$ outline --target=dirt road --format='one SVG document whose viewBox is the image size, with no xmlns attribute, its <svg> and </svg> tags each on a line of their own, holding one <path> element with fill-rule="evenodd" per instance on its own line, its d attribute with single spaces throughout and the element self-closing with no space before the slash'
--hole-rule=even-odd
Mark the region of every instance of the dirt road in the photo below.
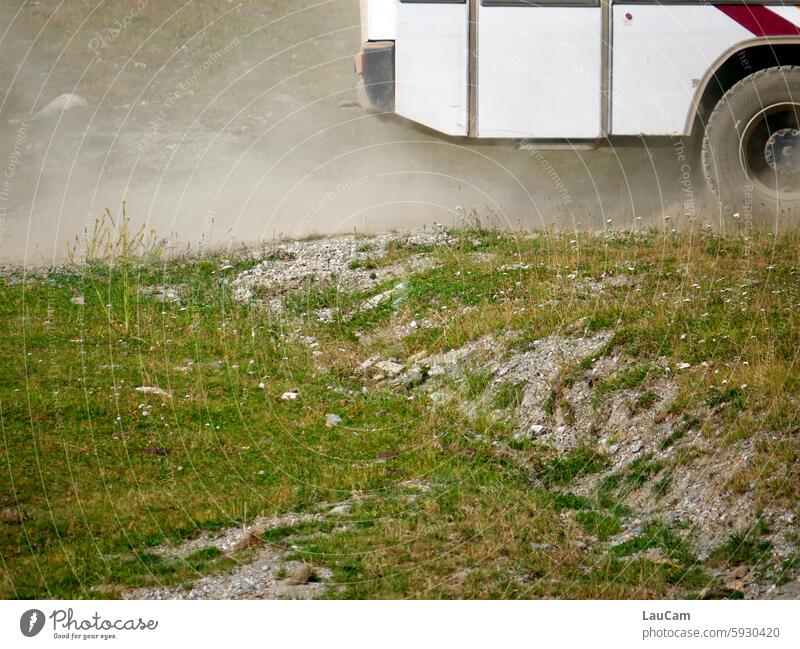
<svg viewBox="0 0 800 649">
<path fill-rule="evenodd" d="M 273 237 L 418 227 L 436 222 L 450 224 L 473 212 L 482 222 L 517 227 L 629 227 L 683 223 L 700 204 L 700 186 L 687 184 L 681 142 L 624 142 L 594 151 L 529 152 L 507 143 L 468 143 L 439 136 L 393 116 L 368 115 L 357 104 L 351 57 L 359 47 L 358 3 L 354 0 L 242 2 L 155 2 L 144 0 L 93 3 L 89 0 L 26 2 L 11 0 L 0 7 L 0 91 L 0 261 L 45 263 L 62 258 L 69 246 L 106 206 L 117 211 L 124 198 L 135 221 L 145 221 L 179 248 L 251 243 Z M 47 105 L 66 93 L 85 100 L 66 112 Z"/>
</svg>

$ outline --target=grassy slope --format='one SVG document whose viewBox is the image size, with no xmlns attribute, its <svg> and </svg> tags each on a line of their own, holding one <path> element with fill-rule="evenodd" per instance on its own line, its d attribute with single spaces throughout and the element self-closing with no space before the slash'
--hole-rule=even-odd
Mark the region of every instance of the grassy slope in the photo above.
<svg viewBox="0 0 800 649">
<path fill-rule="evenodd" d="M 358 303 L 359 298 L 313 287 L 288 299 L 289 311 L 281 316 L 234 303 L 227 281 L 254 263 L 244 257 L 170 260 L 144 268 L 86 267 L 22 283 L 11 277 L 0 283 L 0 410 L 3 446 L 0 508 L 19 506 L 24 522 L 0 522 L 1 594 L 5 597 L 93 597 L 100 585 L 127 586 L 179 581 L 230 565 L 230 560 L 210 553 L 183 561 L 162 560 L 147 551 L 164 540 L 192 537 L 202 529 L 229 527 L 258 514 L 303 511 L 358 495 L 347 532 L 309 537 L 294 554 L 331 569 L 345 588 L 330 595 L 353 597 L 619 597 L 692 596 L 711 583 L 673 530 L 651 528 L 631 546 L 602 553 L 574 542 L 578 525 L 603 540 L 619 530 L 614 501 L 602 503 L 568 523 L 560 513 L 584 506 L 555 493 L 593 463 L 592 458 L 538 459 L 544 487 L 531 485 L 530 466 L 493 453 L 490 440 L 509 436 L 505 426 L 484 416 L 468 419 L 455 404 L 438 408 L 408 392 L 369 387 L 353 368 L 373 353 L 400 358 L 457 347 L 488 332 L 514 331 L 510 344 L 519 348 L 552 332 L 615 331 L 609 351 L 649 363 L 661 355 L 694 366 L 679 376 L 679 409 L 718 398 L 736 403 L 703 428 L 722 445 L 766 428 L 775 435 L 732 480 L 731 488 L 754 488 L 762 506 L 798 497 L 797 372 L 800 243 L 794 235 L 720 238 L 714 235 L 543 235 L 527 239 L 485 231 L 455 232 L 459 244 L 429 251 L 438 265 L 410 279 L 404 303 L 326 325 L 314 321 L 312 307 Z M 597 295 L 575 290 L 576 282 L 596 280 L 604 274 L 635 277 L 639 291 L 623 284 Z M 158 285 L 186 285 L 182 304 L 160 303 L 137 288 Z M 401 337 L 387 333 L 388 324 L 433 317 L 438 326 Z M 670 555 L 670 564 L 630 558 L 636 551 L 659 547 Z M 636 383 L 635 372 L 598 385 L 600 396 Z M 400 482 L 415 479 L 434 486 L 414 499 L 404 498 Z M 319 338 L 321 356 L 290 335 L 300 329 Z M 474 397 L 487 383 L 479 375 L 463 387 L 463 399 Z M 171 392 L 169 397 L 144 395 L 133 388 L 153 384 Z M 342 426 L 325 428 L 325 413 L 341 414 Z M 281 401 L 281 393 L 299 388 L 298 401 Z M 421 251 L 397 247 L 393 260 Z M 500 271 L 500 265 L 522 263 L 529 268 Z M 73 295 L 85 295 L 85 307 L 70 302 Z"/>
</svg>

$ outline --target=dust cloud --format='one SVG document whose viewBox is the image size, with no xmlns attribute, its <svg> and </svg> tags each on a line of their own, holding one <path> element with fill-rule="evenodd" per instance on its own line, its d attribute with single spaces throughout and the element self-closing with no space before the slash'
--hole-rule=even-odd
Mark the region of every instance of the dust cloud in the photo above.
<svg viewBox="0 0 800 649">
<path fill-rule="evenodd" d="M 352 58 L 360 46 L 358 0 L 206 2 L 8 0 L 0 9 L 0 156 L 0 261 L 36 265 L 59 262 L 106 207 L 117 213 L 124 199 L 135 223 L 145 222 L 179 250 L 255 244 L 269 239 L 415 228 L 477 216 L 483 224 L 513 228 L 608 228 L 680 226 L 702 209 L 700 185 L 686 170 L 691 161 L 681 140 L 625 141 L 595 150 L 532 151 L 510 142 L 476 142 L 445 138 L 394 116 L 370 114 L 358 107 Z"/>
</svg>

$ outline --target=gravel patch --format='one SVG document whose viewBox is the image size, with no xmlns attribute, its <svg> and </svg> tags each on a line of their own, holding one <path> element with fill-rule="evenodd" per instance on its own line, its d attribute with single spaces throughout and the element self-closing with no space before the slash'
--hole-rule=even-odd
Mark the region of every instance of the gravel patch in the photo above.
<svg viewBox="0 0 800 649">
<path fill-rule="evenodd" d="M 528 350 L 514 355 L 497 369 L 491 390 L 496 391 L 500 385 L 509 383 L 523 387 L 523 398 L 517 410 L 517 416 L 524 429 L 529 430 L 533 425 L 543 425 L 548 418 L 545 408 L 545 404 L 561 370 L 588 356 L 598 353 L 611 337 L 610 332 L 602 332 L 590 337 L 568 337 L 555 335 L 535 341 Z M 550 431 L 548 427 L 539 432 Z"/>
<path fill-rule="evenodd" d="M 446 246 L 456 242 L 449 234 L 441 231 L 434 231 L 397 235 L 383 235 L 367 239 L 353 237 L 281 243 L 263 251 L 264 260 L 254 267 L 239 274 L 233 281 L 235 298 L 241 301 L 252 301 L 260 291 L 270 294 L 269 307 L 281 308 L 280 294 L 311 284 L 333 284 L 343 290 L 367 290 L 389 279 L 398 277 L 406 272 L 416 272 L 431 265 L 430 260 L 420 255 L 412 255 L 407 262 L 371 268 L 367 261 L 386 257 L 391 243 L 398 242 L 406 246 Z"/>
<path fill-rule="evenodd" d="M 184 558 L 200 550 L 215 546 L 224 553 L 230 554 L 246 546 L 247 539 L 268 530 L 283 527 L 292 527 L 306 522 L 319 521 L 323 519 L 322 514 L 304 514 L 289 513 L 279 516 L 256 518 L 253 522 L 246 526 L 231 528 L 215 533 L 204 532 L 200 536 L 177 545 L 167 543 L 150 551 L 166 558 L 178 559 Z"/>
<path fill-rule="evenodd" d="M 297 561 L 285 561 L 285 551 L 261 542 L 259 537 L 268 530 L 283 527 L 292 527 L 303 523 L 323 520 L 323 514 L 298 514 L 291 513 L 280 516 L 260 517 L 247 526 L 231 528 L 215 535 L 206 533 L 179 545 L 165 545 L 151 551 L 156 554 L 173 559 L 183 559 L 198 551 L 213 547 L 230 556 L 248 547 L 258 548 L 255 558 L 227 573 L 207 575 L 189 584 L 140 588 L 124 593 L 125 599 L 281 599 L 306 599 L 320 596 L 331 576 L 330 569 L 312 567 Z M 299 578 L 300 573 L 307 576 L 303 579 Z"/>
<path fill-rule="evenodd" d="M 188 586 L 144 588 L 128 592 L 125 599 L 311 599 L 322 594 L 331 575 L 329 570 L 312 568 L 309 576 L 303 582 L 291 576 L 307 569 L 301 562 L 284 561 L 282 553 L 270 548 L 263 548 L 253 562 L 241 566 L 231 573 L 205 576 Z"/>
</svg>

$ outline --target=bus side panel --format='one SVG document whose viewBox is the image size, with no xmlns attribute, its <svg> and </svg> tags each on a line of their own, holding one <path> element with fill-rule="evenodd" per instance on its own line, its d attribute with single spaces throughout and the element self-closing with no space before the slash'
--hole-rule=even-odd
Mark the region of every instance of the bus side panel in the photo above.
<svg viewBox="0 0 800 649">
<path fill-rule="evenodd" d="M 361 30 L 361 42 L 374 41 L 396 40 L 397 12 L 398 0 L 360 0 Z"/>
<path fill-rule="evenodd" d="M 611 132 L 615 135 L 683 135 L 697 85 L 710 67 L 730 47 L 754 36 L 713 5 L 642 5 L 613 5 L 612 105 Z"/>
<path fill-rule="evenodd" d="M 400 3 L 398 8 L 398 19 L 396 49 L 396 84 L 395 109 L 398 114 L 448 135 L 468 135 L 468 4 Z"/>
<path fill-rule="evenodd" d="M 478 65 L 478 133 L 480 137 L 519 138 L 598 138 L 601 134 L 601 63 L 602 51 L 601 34 L 602 16 L 600 7 L 527 7 L 481 6 L 479 10 Z"/>
</svg>

